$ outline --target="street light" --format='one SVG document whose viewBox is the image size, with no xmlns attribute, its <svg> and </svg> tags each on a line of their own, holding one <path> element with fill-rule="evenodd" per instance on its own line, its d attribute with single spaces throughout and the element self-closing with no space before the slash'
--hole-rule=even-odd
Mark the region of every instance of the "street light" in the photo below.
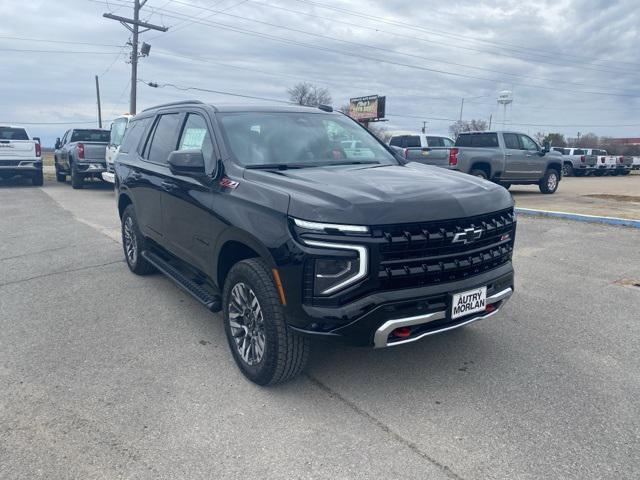
<svg viewBox="0 0 640 480">
<path fill-rule="evenodd" d="M 459 121 L 462 121 L 463 112 L 464 102 L 465 100 L 464 96 L 461 100 L 461 105 L 460 112 Z M 471 100 L 480 98 L 484 98 L 489 97 L 486 95 L 482 95 L 480 96 L 472 97 L 468 97 L 466 98 L 467 100 Z"/>
</svg>

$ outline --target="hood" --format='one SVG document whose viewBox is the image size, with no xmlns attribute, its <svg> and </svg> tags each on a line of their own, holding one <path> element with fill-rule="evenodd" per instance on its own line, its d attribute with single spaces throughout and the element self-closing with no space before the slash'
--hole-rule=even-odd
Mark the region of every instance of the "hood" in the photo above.
<svg viewBox="0 0 640 480">
<path fill-rule="evenodd" d="M 273 171 L 245 170 L 245 179 L 283 190 L 290 196 L 288 214 L 296 218 L 321 222 L 365 225 L 407 223 L 458 218 L 479 215 L 507 208 L 514 204 L 506 189 L 493 183 L 465 174 L 414 162 L 404 165 L 382 166 L 339 166 Z"/>
</svg>

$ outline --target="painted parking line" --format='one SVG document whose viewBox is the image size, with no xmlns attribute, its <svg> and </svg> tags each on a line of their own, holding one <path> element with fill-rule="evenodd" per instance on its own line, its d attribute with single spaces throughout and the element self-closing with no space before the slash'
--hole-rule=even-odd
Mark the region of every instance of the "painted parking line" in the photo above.
<svg viewBox="0 0 640 480">
<path fill-rule="evenodd" d="M 640 220 L 628 219 L 616 217 L 600 216 L 582 214 L 578 214 L 566 212 L 522 208 L 516 207 L 516 213 L 527 215 L 537 215 L 568 219 L 578 221 L 616 225 L 628 226 L 638 228 L 640 228 Z"/>
</svg>

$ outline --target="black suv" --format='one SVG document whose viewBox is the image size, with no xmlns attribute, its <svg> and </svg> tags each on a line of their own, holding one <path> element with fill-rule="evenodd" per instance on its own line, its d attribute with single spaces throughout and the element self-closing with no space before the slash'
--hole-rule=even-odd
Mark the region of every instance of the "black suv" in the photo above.
<svg viewBox="0 0 640 480">
<path fill-rule="evenodd" d="M 354 120 L 327 107 L 216 107 L 194 101 L 168 104 L 143 111 L 130 124 L 115 164 L 118 209 L 122 220 L 123 245 L 129 268 L 138 275 L 160 270 L 211 310 L 223 312 L 225 330 L 233 356 L 245 376 L 259 384 L 281 383 L 299 373 L 307 360 L 311 337 L 343 339 L 357 345 L 379 347 L 395 346 L 458 327 L 495 314 L 514 290 L 512 255 L 516 225 L 511 195 L 502 187 L 475 177 L 402 160 Z"/>
</svg>

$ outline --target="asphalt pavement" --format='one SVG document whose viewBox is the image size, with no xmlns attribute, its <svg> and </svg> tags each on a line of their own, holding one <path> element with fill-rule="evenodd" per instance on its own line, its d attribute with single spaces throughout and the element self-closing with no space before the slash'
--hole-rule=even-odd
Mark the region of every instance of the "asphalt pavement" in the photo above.
<svg viewBox="0 0 640 480">
<path fill-rule="evenodd" d="M 639 479 L 640 475 L 640 287 L 640 230 L 551 219 L 519 217 L 515 259 L 516 293 L 501 314 L 470 326 L 405 346 L 380 351 L 317 343 L 306 373 L 288 384 L 264 389 L 246 381 L 232 362 L 219 315 L 213 315 L 161 275 L 138 277 L 128 272 L 118 240 L 118 220 L 112 191 L 98 183 L 78 192 L 65 185 L 49 182 L 43 189 L 19 184 L 0 186 L 0 479 L 225 479 L 230 478 L 425 479 Z"/>
</svg>

